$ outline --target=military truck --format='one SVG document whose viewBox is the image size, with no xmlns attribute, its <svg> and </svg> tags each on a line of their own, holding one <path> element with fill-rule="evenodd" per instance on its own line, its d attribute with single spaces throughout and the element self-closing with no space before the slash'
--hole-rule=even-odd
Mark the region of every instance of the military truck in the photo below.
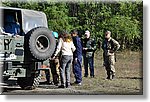
<svg viewBox="0 0 150 102">
<path fill-rule="evenodd" d="M 6 83 L 9 84 L 8 82 L 10 78 L 16 78 L 17 80 L 17 84 L 23 89 L 32 89 L 36 87 L 39 83 L 39 75 L 38 66 L 39 68 L 41 62 L 51 57 L 55 49 L 56 43 L 51 31 L 48 28 L 47 19 L 45 13 L 38 11 L 17 8 L 5 7 L 0 7 L 0 11 L 2 16 L 1 23 L 0 28 L 1 26 L 0 35 L 0 65 L 1 73 L 2 83 Z M 19 30 L 20 28 L 19 34 L 11 34 L 11 33 L 14 29 L 14 33 L 16 29 L 14 25 L 17 22 L 18 25 L 19 23 Z M 6 17 L 10 15 L 15 19 L 11 20 L 13 18 Z M 7 27 L 6 25 L 10 25 L 12 27 Z M 6 33 L 5 29 L 8 29 Z"/>
</svg>

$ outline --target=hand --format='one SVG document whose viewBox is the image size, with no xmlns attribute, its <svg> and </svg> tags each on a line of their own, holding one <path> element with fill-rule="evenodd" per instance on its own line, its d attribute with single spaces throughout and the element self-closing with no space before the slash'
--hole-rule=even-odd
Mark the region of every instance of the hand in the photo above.
<svg viewBox="0 0 150 102">
<path fill-rule="evenodd" d="M 53 60 L 57 57 L 54 56 L 50 59 Z"/>
<path fill-rule="evenodd" d="M 114 55 L 114 51 L 112 50 L 108 50 L 107 55 L 108 56 Z"/>
<path fill-rule="evenodd" d="M 21 36 L 19 35 L 14 36 L 18 38 Z"/>
<path fill-rule="evenodd" d="M 83 48 L 83 50 L 87 50 L 87 48 Z"/>
<path fill-rule="evenodd" d="M 77 63 L 77 60 L 79 59 L 75 58 L 74 63 Z"/>
</svg>

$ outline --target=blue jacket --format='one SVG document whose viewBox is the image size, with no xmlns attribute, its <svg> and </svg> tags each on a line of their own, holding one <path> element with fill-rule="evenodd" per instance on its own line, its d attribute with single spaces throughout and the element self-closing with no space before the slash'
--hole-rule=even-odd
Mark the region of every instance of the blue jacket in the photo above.
<svg viewBox="0 0 150 102">
<path fill-rule="evenodd" d="M 73 56 L 74 58 L 78 58 L 82 56 L 82 46 L 81 39 L 77 36 L 75 37 L 73 37 L 73 42 L 76 48 L 76 49 L 73 54 Z"/>
</svg>

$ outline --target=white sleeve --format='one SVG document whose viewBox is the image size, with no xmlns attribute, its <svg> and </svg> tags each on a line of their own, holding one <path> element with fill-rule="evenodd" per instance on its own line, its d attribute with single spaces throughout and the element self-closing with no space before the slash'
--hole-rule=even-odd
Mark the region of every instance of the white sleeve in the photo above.
<svg viewBox="0 0 150 102">
<path fill-rule="evenodd" d="M 73 43 L 72 41 L 71 44 L 71 48 L 73 53 L 76 49 L 76 48 Z"/>
<path fill-rule="evenodd" d="M 58 42 L 58 43 L 54 56 L 55 56 L 60 52 L 62 45 L 63 41 L 61 37 Z"/>
</svg>

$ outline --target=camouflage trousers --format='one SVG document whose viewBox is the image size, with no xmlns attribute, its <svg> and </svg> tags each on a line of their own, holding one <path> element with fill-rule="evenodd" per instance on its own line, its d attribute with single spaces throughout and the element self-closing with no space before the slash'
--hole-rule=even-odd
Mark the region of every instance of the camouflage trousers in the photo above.
<svg viewBox="0 0 150 102">
<path fill-rule="evenodd" d="M 50 61 L 51 72 L 52 74 L 54 84 L 58 84 L 59 82 L 59 76 L 60 78 L 59 73 L 59 68 L 60 64 L 59 63 L 59 59 L 56 58 L 56 59 Z"/>
<path fill-rule="evenodd" d="M 105 56 L 105 58 L 104 65 L 107 72 L 107 78 L 110 79 L 111 75 L 114 76 L 115 76 L 115 66 L 114 68 L 115 62 L 115 56 L 113 55 L 109 56 Z"/>
</svg>

